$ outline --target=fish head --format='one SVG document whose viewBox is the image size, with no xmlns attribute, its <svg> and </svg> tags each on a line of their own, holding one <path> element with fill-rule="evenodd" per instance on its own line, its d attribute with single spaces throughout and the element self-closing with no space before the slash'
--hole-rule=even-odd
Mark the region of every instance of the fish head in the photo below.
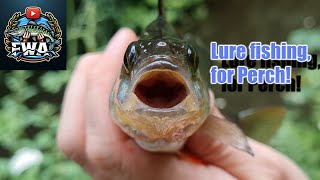
<svg viewBox="0 0 320 180">
<path fill-rule="evenodd" d="M 124 61 L 121 73 L 114 85 L 110 100 L 110 108 L 113 118 L 123 131 L 135 139 L 138 144 L 143 148 L 150 151 L 170 152 L 179 150 L 183 145 L 188 137 L 192 135 L 202 124 L 208 115 L 209 109 L 209 98 L 208 91 L 205 86 L 197 69 L 198 63 L 198 57 L 194 48 L 190 45 L 182 41 L 166 39 L 167 40 L 141 40 L 131 43 L 128 47 L 124 57 Z"/>
<path fill-rule="evenodd" d="M 19 28 L 15 28 L 11 30 L 9 30 L 8 34 L 12 36 L 23 36 L 24 32 L 25 34 L 25 29 L 22 27 L 17 27 Z"/>
</svg>

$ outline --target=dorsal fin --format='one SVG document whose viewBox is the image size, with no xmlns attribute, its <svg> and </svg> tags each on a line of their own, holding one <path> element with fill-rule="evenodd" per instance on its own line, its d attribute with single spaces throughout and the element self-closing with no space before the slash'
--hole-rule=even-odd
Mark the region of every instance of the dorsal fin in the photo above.
<svg viewBox="0 0 320 180">
<path fill-rule="evenodd" d="M 166 22 L 164 9 L 164 5 L 163 0 L 158 0 L 158 18 L 147 26 L 143 34 L 143 36 L 141 36 L 141 39 L 145 39 L 145 40 L 149 39 L 149 40 L 153 39 L 154 40 L 159 39 L 163 39 L 172 38 L 179 39 L 176 34 L 175 30 L 174 29 L 171 25 Z"/>
<path fill-rule="evenodd" d="M 48 27 L 43 24 L 42 24 L 39 26 L 45 29 L 45 30 L 49 30 Z"/>
</svg>

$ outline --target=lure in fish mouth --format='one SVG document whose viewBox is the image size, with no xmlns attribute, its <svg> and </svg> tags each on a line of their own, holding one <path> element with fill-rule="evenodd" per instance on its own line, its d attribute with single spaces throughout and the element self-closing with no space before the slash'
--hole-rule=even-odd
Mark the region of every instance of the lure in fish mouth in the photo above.
<svg viewBox="0 0 320 180">
<path fill-rule="evenodd" d="M 121 129 L 135 140 L 139 146 L 148 151 L 165 152 L 176 152 L 183 146 L 187 139 L 200 128 L 209 115 L 209 110 L 210 106 L 208 89 L 205 85 L 198 70 L 199 58 L 194 48 L 189 44 L 178 38 L 173 28 L 166 22 L 163 14 L 162 1 L 159 0 L 159 17 L 147 27 L 139 40 L 131 43 L 128 47 L 124 56 L 124 63 L 120 75 L 114 84 L 109 103 L 110 111 L 115 122 Z M 221 123 L 219 129 L 215 132 L 222 132 L 225 128 L 227 133 L 221 133 L 217 135 L 224 138 L 232 144 L 237 138 L 225 136 L 223 135 L 233 133 L 228 130 L 235 130 L 237 135 L 244 135 L 233 124 Z M 247 143 L 244 146 L 239 148 L 245 150 Z"/>
</svg>

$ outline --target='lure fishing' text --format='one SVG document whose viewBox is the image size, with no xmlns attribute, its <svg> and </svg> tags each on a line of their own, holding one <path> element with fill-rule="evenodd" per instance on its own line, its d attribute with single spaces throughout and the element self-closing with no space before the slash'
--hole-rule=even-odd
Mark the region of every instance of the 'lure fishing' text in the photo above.
<svg viewBox="0 0 320 180">
<path fill-rule="evenodd" d="M 242 85 L 248 85 L 248 91 L 253 91 L 253 87 L 258 86 L 258 90 L 263 92 L 268 91 L 292 92 L 301 91 L 301 77 L 299 74 L 292 78 L 292 68 L 307 68 L 311 70 L 320 69 L 320 65 L 317 64 L 317 55 L 310 55 L 308 52 L 308 45 L 303 45 L 287 44 L 286 42 L 282 42 L 279 44 L 272 42 L 269 44 L 263 44 L 260 42 L 251 42 L 247 48 L 245 45 L 222 44 L 218 45 L 217 42 L 211 42 L 210 47 L 210 56 L 211 60 L 221 60 L 222 67 L 214 66 L 210 67 L 210 84 L 222 84 L 222 91 L 243 91 Z"/>
</svg>

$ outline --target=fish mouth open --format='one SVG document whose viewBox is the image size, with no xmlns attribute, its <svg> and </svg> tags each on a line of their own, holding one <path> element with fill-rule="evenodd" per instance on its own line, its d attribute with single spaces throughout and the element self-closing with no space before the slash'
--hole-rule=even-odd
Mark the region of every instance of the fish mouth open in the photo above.
<svg viewBox="0 0 320 180">
<path fill-rule="evenodd" d="M 134 89 L 135 94 L 142 103 L 153 108 L 169 108 L 173 107 L 181 102 L 186 98 L 189 93 L 186 83 L 182 76 L 178 73 L 172 70 L 154 69 L 154 70 L 144 73 L 140 78 Z"/>
</svg>

